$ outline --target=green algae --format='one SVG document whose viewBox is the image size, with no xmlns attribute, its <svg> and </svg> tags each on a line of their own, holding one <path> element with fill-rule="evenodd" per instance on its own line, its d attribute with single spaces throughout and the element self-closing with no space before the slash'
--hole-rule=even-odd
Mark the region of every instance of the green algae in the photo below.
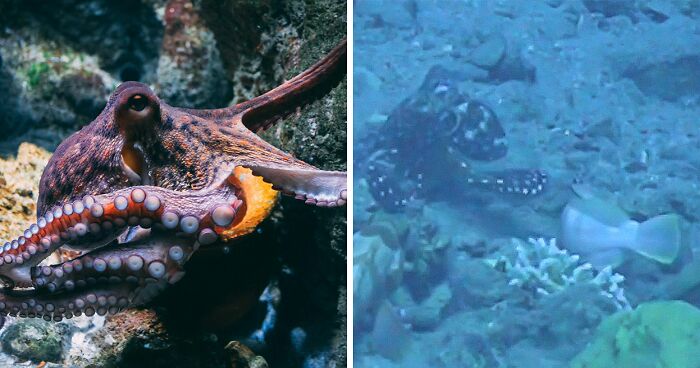
<svg viewBox="0 0 700 368">
<path fill-rule="evenodd" d="M 50 69 L 48 64 L 43 62 L 36 62 L 38 63 L 33 63 L 28 67 L 26 75 L 27 75 L 27 80 L 29 87 L 34 88 L 38 86 L 45 78 L 48 74 Z"/>
</svg>

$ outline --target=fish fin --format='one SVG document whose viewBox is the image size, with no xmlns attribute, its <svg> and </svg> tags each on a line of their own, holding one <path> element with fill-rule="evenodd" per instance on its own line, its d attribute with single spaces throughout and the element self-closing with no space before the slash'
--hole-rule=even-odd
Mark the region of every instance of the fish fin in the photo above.
<svg viewBox="0 0 700 368">
<path fill-rule="evenodd" d="M 598 188 L 595 188 L 589 184 L 585 183 L 575 183 L 571 185 L 572 191 L 580 198 L 586 200 L 591 198 L 596 199 L 602 200 L 606 202 L 615 202 L 615 196 L 611 193 L 609 191 Z"/>
<path fill-rule="evenodd" d="M 619 266 L 624 262 L 625 256 L 625 250 L 618 248 L 604 250 L 585 256 L 585 260 L 595 267 L 597 270 L 601 270 L 606 267 L 610 267 L 615 268 Z"/>
<path fill-rule="evenodd" d="M 586 215 L 600 222 L 605 225 L 615 227 L 621 226 L 629 221 L 629 217 L 623 210 L 616 206 L 605 201 L 592 197 L 587 199 L 575 198 L 570 201 L 568 205 L 569 206 L 576 209 L 581 213 Z"/>
<path fill-rule="evenodd" d="M 654 217 L 640 224 L 637 234 L 635 243 L 633 245 L 633 250 L 638 253 L 646 257 L 664 264 L 671 264 L 678 257 L 682 239 L 681 234 L 680 217 L 674 214 L 666 214 Z"/>
<path fill-rule="evenodd" d="M 571 185 L 571 188 L 577 196 L 584 200 L 589 199 L 597 197 L 596 196 L 593 189 L 590 185 L 581 183 L 575 183 Z"/>
</svg>

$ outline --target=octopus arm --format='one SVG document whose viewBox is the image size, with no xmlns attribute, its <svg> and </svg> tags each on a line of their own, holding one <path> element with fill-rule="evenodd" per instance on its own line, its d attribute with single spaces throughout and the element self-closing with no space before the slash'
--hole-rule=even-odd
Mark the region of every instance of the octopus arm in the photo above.
<svg viewBox="0 0 700 368">
<path fill-rule="evenodd" d="M 344 205 L 347 200 L 347 176 L 345 172 L 327 171 L 316 168 L 271 145 L 238 124 L 233 124 L 229 127 L 219 126 L 210 137 L 210 145 L 218 155 L 223 155 L 223 161 L 227 161 L 237 167 L 244 167 L 252 170 L 253 175 L 260 177 L 266 182 L 272 184 L 272 188 L 286 194 L 291 195 L 310 204 L 314 204 L 318 206 L 329 207 Z"/>
<path fill-rule="evenodd" d="M 237 105 L 231 108 L 233 112 L 244 111 L 242 122 L 250 131 L 257 132 L 266 129 L 279 120 L 295 112 L 298 107 L 306 105 L 315 101 L 326 94 L 342 80 L 346 73 L 347 42 L 344 38 L 338 45 L 321 60 L 297 76 L 268 92 L 262 95 Z"/>
<path fill-rule="evenodd" d="M 247 166 L 251 169 L 253 174 L 261 177 L 267 182 L 271 183 L 274 189 L 278 190 L 285 194 L 293 196 L 297 199 L 305 201 L 305 203 L 323 207 L 330 207 L 341 206 L 345 204 L 347 200 L 347 178 L 345 172 L 326 171 L 313 168 L 297 168 L 291 167 L 287 168 L 268 166 Z"/>
<path fill-rule="evenodd" d="M 25 317 L 41 317 L 47 320 L 59 321 L 64 318 L 69 318 L 83 314 L 87 316 L 113 314 L 128 307 L 142 305 L 152 300 L 169 284 L 175 283 L 184 276 L 184 265 L 196 248 L 189 239 L 173 236 L 163 236 L 153 239 L 145 239 L 125 244 L 113 244 L 79 258 L 56 265 L 32 268 L 33 289 L 17 290 L 4 290 L 0 296 L 0 314 Z"/>
<path fill-rule="evenodd" d="M 323 96 L 340 83 L 346 73 L 347 40 L 343 39 L 339 44 L 322 59 L 308 69 L 277 87 L 259 96 L 228 108 L 199 110 L 182 108 L 178 110 L 203 118 L 215 118 L 227 121 L 236 116 L 242 117 L 242 122 L 247 128 L 256 133 L 269 127 L 279 120 L 295 112 L 300 107 L 310 104 Z"/>
<path fill-rule="evenodd" d="M 194 238 L 202 245 L 208 245 L 216 242 L 220 235 L 235 225 L 245 213 L 243 203 L 229 185 L 222 185 L 217 187 L 197 192 L 179 192 L 158 187 L 145 186 L 133 187 L 98 196 L 87 196 L 82 199 L 54 207 L 44 215 L 39 217 L 36 224 L 32 224 L 22 235 L 14 240 L 6 242 L 0 251 L 0 278 L 12 286 L 27 287 L 32 285 L 31 270 L 56 249 L 65 245 L 90 250 L 109 242 L 125 231 L 127 226 L 140 225 L 143 229 L 152 227 L 173 233 L 187 235 Z"/>
</svg>

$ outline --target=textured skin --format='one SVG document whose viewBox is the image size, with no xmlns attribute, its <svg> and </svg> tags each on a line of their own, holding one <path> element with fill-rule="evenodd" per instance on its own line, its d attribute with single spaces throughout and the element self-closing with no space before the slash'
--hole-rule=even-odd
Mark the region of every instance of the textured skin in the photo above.
<svg viewBox="0 0 700 368">
<path fill-rule="evenodd" d="M 132 305 L 147 303 L 165 287 L 179 280 L 184 273 L 183 265 L 200 246 L 213 244 L 250 233 L 271 211 L 279 191 L 320 207 L 344 205 L 347 198 L 346 174 L 316 169 L 267 143 L 254 133 L 270 126 L 326 93 L 345 76 L 346 44 L 344 40 L 314 66 L 269 92 L 233 107 L 211 110 L 180 109 L 163 103 L 147 86 L 134 82 L 123 83 L 114 92 L 101 114 L 91 123 L 62 142 L 47 165 L 40 182 L 37 222 L 19 237 L 0 248 L 0 276 L 9 287 L 0 294 L 0 313 L 57 320 L 75 315 L 115 313 Z M 52 252 L 63 246 L 90 251 L 79 258 L 48 267 L 36 266 Z M 13 287 L 32 288 L 19 291 Z"/>
<path fill-rule="evenodd" d="M 154 185 L 175 190 L 198 190 L 212 185 L 217 175 L 216 170 L 222 166 L 255 166 L 315 169 L 310 165 L 298 160 L 270 145 L 253 133 L 265 128 L 321 95 L 338 82 L 345 73 L 346 46 L 344 41 L 323 60 L 291 80 L 263 95 L 229 108 L 210 110 L 178 109 L 156 100 L 160 110 L 160 121 L 150 129 L 141 129 L 135 132 L 144 148 L 144 153 L 153 171 L 151 180 Z M 116 89 L 102 113 L 91 123 L 65 140 L 56 150 L 42 176 L 37 215 L 43 214 L 50 206 L 79 198 L 87 194 L 102 194 L 127 187 L 131 184 L 121 168 L 121 152 L 127 140 L 115 121 L 115 112 L 127 92 L 138 83 L 126 82 Z"/>
<path fill-rule="evenodd" d="M 538 169 L 510 168 L 488 171 L 476 169 L 474 163 L 502 160 L 506 157 L 508 149 L 506 134 L 494 110 L 483 103 L 460 92 L 452 72 L 437 65 L 428 72 L 422 85 L 418 90 L 399 104 L 390 114 L 387 121 L 376 134 L 368 138 L 361 149 L 368 153 L 365 167 L 370 191 L 378 204 L 388 211 L 400 211 L 415 200 L 427 198 L 433 200 L 442 196 L 455 200 L 458 195 L 470 192 L 471 187 L 477 195 L 489 193 L 512 198 L 527 198 L 540 194 L 546 187 L 548 178 L 546 172 Z M 457 192 L 445 192 L 444 188 L 463 188 Z"/>
</svg>

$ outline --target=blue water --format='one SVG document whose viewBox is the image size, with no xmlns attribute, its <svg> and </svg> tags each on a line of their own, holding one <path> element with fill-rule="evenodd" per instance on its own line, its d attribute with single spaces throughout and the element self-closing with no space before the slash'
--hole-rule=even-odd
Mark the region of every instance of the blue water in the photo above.
<svg viewBox="0 0 700 368">
<path fill-rule="evenodd" d="M 698 126 L 700 122 L 700 2 L 689 0 L 396 1 L 356 0 L 354 10 L 354 195 L 354 358 L 356 367 L 699 367 L 700 361 L 692 352 L 700 337 L 683 329 L 700 325 L 700 265 L 696 226 L 700 205 L 700 164 Z M 653 303 L 673 299 L 684 303 Z"/>
</svg>

